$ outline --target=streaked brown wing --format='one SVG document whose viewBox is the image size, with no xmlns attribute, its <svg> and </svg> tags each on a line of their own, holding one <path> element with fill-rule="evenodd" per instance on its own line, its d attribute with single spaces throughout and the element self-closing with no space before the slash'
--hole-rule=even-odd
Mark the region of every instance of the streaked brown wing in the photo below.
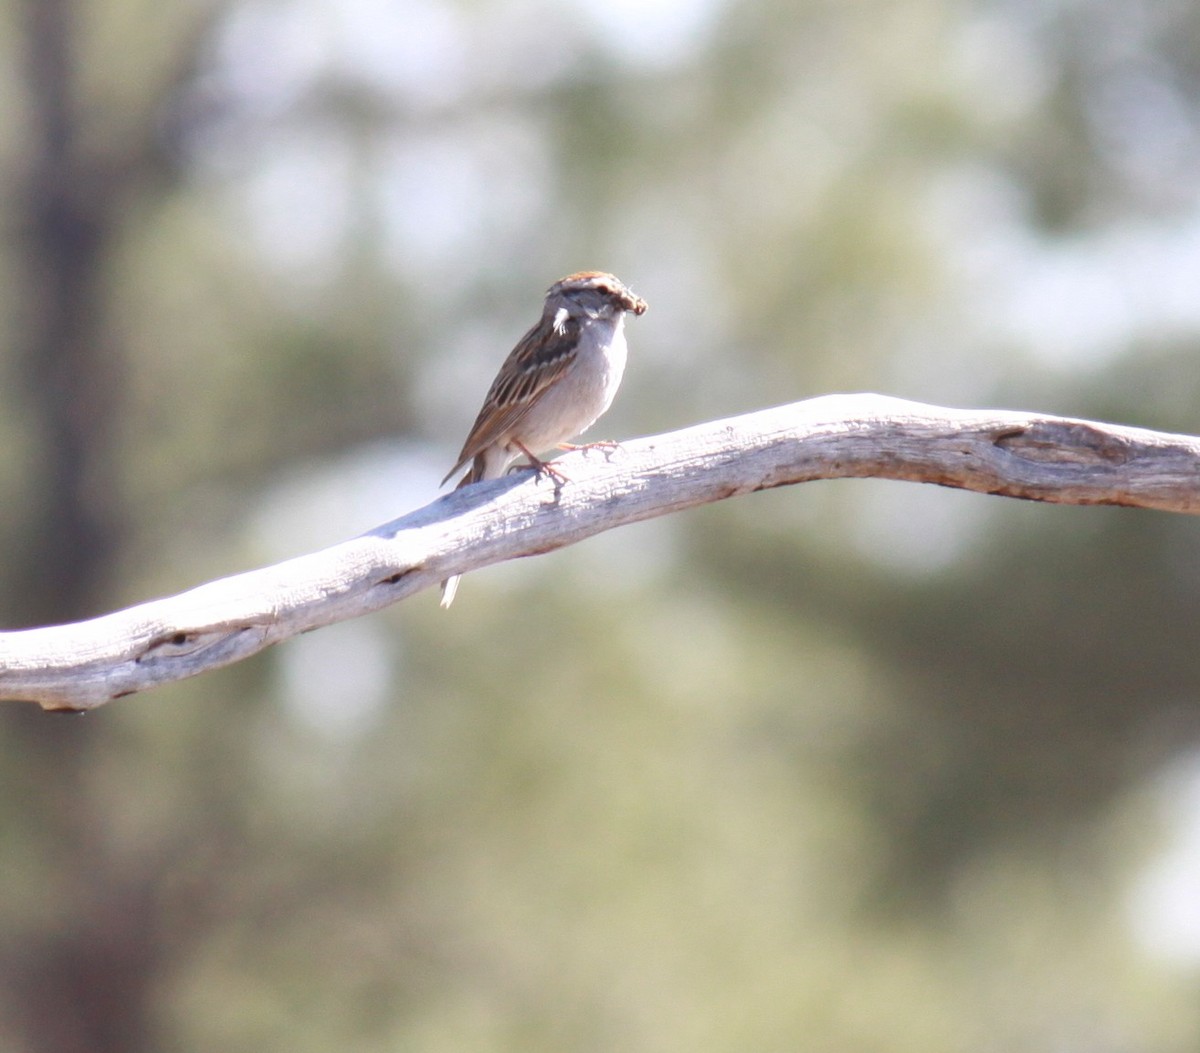
<svg viewBox="0 0 1200 1053">
<path fill-rule="evenodd" d="M 491 386 L 454 466 L 443 480 L 443 484 L 483 451 L 517 428 L 547 388 L 562 376 L 573 360 L 580 329 L 577 319 L 567 318 L 556 330 L 552 320 L 545 317 L 526 334 L 506 359 Z"/>
</svg>

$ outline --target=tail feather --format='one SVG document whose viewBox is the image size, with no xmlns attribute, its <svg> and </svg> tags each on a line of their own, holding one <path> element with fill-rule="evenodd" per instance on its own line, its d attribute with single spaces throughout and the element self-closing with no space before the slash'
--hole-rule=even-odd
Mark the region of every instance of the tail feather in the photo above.
<svg viewBox="0 0 1200 1053">
<path fill-rule="evenodd" d="M 485 478 L 485 465 L 483 455 L 479 455 L 474 460 L 469 470 L 465 473 L 456 486 L 456 490 Z M 441 592 L 440 607 L 446 609 L 450 607 L 455 597 L 461 576 L 456 574 L 441 582 Z"/>
<path fill-rule="evenodd" d="M 461 575 L 454 575 L 441 582 L 441 593 L 440 606 L 444 609 L 449 608 L 453 602 L 457 591 L 458 585 L 461 579 Z"/>
</svg>

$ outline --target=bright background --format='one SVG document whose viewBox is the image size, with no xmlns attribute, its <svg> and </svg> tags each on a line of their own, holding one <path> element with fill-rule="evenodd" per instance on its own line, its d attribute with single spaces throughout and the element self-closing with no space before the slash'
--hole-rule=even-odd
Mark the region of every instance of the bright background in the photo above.
<svg viewBox="0 0 1200 1053">
<path fill-rule="evenodd" d="M 451 613 L 424 594 L 390 611 L 308 635 L 237 667 L 68 718 L 12 703 L 0 708 L 0 1045 L 17 1053 L 602 1051 L 714 1053 L 1191 1052 L 1200 1047 L 1200 533 L 1196 519 L 1123 510 L 1046 507 L 906 484 L 844 481 L 790 488 L 677 515 L 468 577 Z M 603 436 L 631 437 L 826 392 L 870 390 L 959 406 L 1039 410 L 1200 433 L 1200 6 L 1186 0 L 640 0 L 14 0 L 0 19 L 0 609 L 6 627 L 75 620 L 348 538 L 432 500 L 499 362 L 536 315 L 545 286 L 571 269 L 612 269 L 652 305 L 629 325 L 632 362 Z"/>
</svg>

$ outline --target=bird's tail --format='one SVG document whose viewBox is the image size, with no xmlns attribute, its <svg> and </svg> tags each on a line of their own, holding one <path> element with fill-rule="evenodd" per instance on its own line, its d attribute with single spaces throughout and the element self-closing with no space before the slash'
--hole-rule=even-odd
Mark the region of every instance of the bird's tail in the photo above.
<svg viewBox="0 0 1200 1053">
<path fill-rule="evenodd" d="M 441 582 L 441 593 L 440 606 L 444 609 L 449 608 L 453 602 L 462 575 L 453 575 Z M 468 470 L 459 481 L 455 488 L 456 490 L 465 486 L 481 480 L 484 476 L 484 457 L 481 455 L 476 457 Z"/>
<path fill-rule="evenodd" d="M 441 593 L 440 606 L 444 609 L 449 608 L 453 602 L 457 591 L 458 585 L 461 579 L 461 575 L 454 575 L 441 582 Z"/>
</svg>

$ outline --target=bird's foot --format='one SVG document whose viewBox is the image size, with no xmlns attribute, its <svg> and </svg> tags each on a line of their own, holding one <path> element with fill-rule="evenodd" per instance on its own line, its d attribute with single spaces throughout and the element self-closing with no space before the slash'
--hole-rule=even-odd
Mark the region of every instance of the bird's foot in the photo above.
<svg viewBox="0 0 1200 1053">
<path fill-rule="evenodd" d="M 614 440 L 596 440 L 584 444 L 562 443 L 558 444 L 557 448 L 561 450 L 573 452 L 578 451 L 585 451 L 593 449 L 602 449 L 610 451 L 621 449 L 621 444 Z"/>
<path fill-rule="evenodd" d="M 556 466 L 554 462 L 543 460 L 535 455 L 520 443 L 515 443 L 529 461 L 528 467 L 533 469 L 539 478 L 544 475 L 549 476 L 557 488 L 570 481 L 569 477 Z"/>
<path fill-rule="evenodd" d="M 571 452 L 581 451 L 586 452 L 595 449 L 604 451 L 606 460 L 611 460 L 612 454 L 622 449 L 621 444 L 614 440 L 598 440 L 582 444 L 564 443 L 558 444 L 558 449 Z"/>
</svg>

